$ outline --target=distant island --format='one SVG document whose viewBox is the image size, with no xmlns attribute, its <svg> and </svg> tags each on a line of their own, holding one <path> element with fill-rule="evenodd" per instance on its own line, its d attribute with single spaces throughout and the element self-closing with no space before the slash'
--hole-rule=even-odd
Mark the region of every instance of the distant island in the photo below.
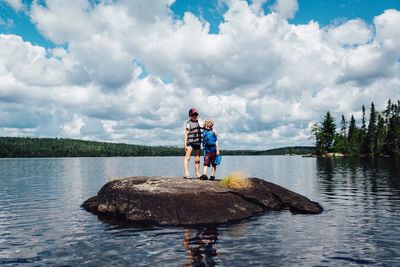
<svg viewBox="0 0 400 267">
<path fill-rule="evenodd" d="M 130 157 L 153 156 L 179 156 L 184 155 L 183 148 L 175 146 L 150 146 L 130 144 L 102 142 L 59 138 L 41 138 L 19 137 L 0 137 L 0 158 L 18 158 L 41 157 Z M 223 150 L 222 155 L 299 155 L 314 154 L 316 151 L 314 147 L 306 146 L 294 146 L 292 147 L 286 147 L 264 150 Z"/>
</svg>

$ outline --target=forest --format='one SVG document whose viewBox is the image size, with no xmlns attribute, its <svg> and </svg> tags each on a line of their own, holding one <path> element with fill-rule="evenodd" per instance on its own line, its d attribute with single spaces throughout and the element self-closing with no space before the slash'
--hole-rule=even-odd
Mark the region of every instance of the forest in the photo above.
<svg viewBox="0 0 400 267">
<path fill-rule="evenodd" d="M 396 157 L 400 156 L 400 100 L 394 103 L 389 100 L 384 111 L 376 111 L 373 101 L 371 104 L 368 119 L 364 104 L 361 109 L 362 113 L 361 121 L 357 122 L 352 114 L 349 122 L 342 114 L 339 125 L 337 126 L 334 119 L 328 110 L 326 114 L 321 122 L 314 124 L 312 131 L 315 138 L 316 155 L 322 155 L 329 153 L 341 153 L 348 156 L 363 156 L 367 157 L 380 156 L 387 156 Z"/>
<path fill-rule="evenodd" d="M 0 137 L 0 157 L 4 158 L 8 157 L 12 158 L 17 157 L 91 157 L 144 156 L 169 156 L 182 155 L 184 149 L 170 146 L 149 146 L 114 143 L 101 142 L 78 140 L 73 139 L 53 138 L 6 137 Z"/>
<path fill-rule="evenodd" d="M 101 142 L 79 140 L 58 138 L 40 138 L 18 137 L 0 137 L 0 158 L 33 157 L 98 157 L 153 156 L 180 156 L 184 155 L 184 149 L 176 146 L 149 146 L 128 144 Z M 295 155 L 310 154 L 315 152 L 315 147 L 299 146 L 287 147 L 264 150 L 223 150 L 220 152 L 224 155 Z"/>
</svg>

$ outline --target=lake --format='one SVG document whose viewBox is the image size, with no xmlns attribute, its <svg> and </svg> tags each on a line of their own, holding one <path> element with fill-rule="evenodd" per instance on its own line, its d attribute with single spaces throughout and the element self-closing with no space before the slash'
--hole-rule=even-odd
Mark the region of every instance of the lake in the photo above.
<svg viewBox="0 0 400 267">
<path fill-rule="evenodd" d="M 32 159 L 0 159 L 0 263 L 5 265 L 52 266 L 100 266 L 121 265 L 142 266 L 151 265 L 174 266 L 178 265 L 207 266 L 245 266 L 252 265 L 297 266 L 400 265 L 400 159 L 320 159 L 295 156 L 225 156 L 217 174 L 218 178 L 232 171 L 239 170 L 281 185 L 321 203 L 325 210 L 321 215 L 294 215 L 287 211 L 272 211 L 252 219 L 233 225 L 194 228 L 170 227 L 135 228 L 128 225 L 117 225 L 100 221 L 97 216 L 80 209 L 80 203 L 97 193 L 101 186 L 111 178 L 138 175 L 160 175 L 167 176 L 182 175 L 182 157 L 106 158 L 54 158 Z"/>
</svg>

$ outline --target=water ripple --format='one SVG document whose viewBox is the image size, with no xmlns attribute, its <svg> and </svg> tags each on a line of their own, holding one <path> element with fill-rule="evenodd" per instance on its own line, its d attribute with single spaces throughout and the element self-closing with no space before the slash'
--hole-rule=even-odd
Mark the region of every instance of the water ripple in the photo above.
<svg viewBox="0 0 400 267">
<path fill-rule="evenodd" d="M 113 265 L 212 266 L 217 265 L 228 266 L 271 265 L 296 266 L 377 265 L 396 266 L 400 261 L 400 237 L 397 232 L 400 227 L 400 161 L 386 159 L 367 161 L 340 159 L 315 159 L 295 157 L 225 157 L 224 163 L 218 171 L 222 175 L 240 166 L 251 175 L 262 177 L 303 194 L 322 203 L 326 211 L 317 216 L 293 215 L 289 212 L 269 212 L 250 220 L 231 226 L 190 228 L 174 227 L 165 228 L 124 225 L 102 220 L 80 208 L 82 201 L 91 196 L 111 177 L 133 175 L 180 175 L 181 158 L 80 158 L 58 159 L 14 159 L 0 160 L 0 264 L 8 266 L 27 265 L 71 265 Z"/>
</svg>

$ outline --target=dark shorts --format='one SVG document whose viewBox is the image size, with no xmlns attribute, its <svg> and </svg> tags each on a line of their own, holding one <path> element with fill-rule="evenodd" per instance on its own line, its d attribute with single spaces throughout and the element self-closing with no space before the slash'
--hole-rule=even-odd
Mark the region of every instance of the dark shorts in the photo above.
<svg viewBox="0 0 400 267">
<path fill-rule="evenodd" d="M 206 154 L 204 158 L 204 166 L 210 167 L 210 164 L 212 164 L 212 166 L 216 166 L 215 162 L 216 156 L 216 152 L 210 152 Z"/>
<path fill-rule="evenodd" d="M 192 150 L 196 150 L 200 149 L 200 144 L 187 144 L 187 146 L 190 146 L 194 149 Z"/>
</svg>

